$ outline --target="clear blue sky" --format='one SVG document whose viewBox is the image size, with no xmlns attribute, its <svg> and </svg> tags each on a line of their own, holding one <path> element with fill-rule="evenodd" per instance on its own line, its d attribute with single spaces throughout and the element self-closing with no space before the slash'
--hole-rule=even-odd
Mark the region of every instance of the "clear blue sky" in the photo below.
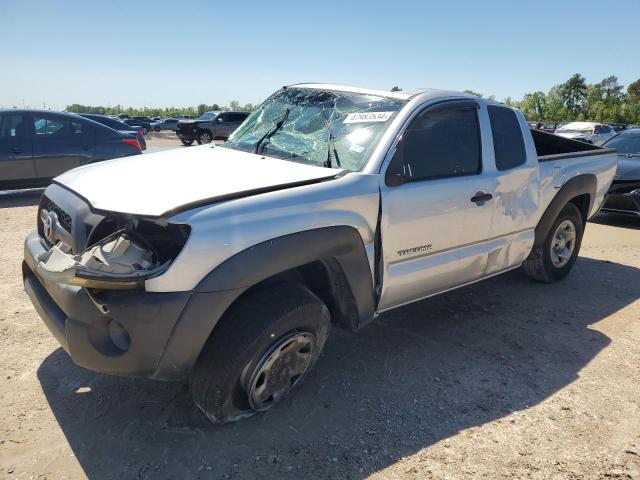
<svg viewBox="0 0 640 480">
<path fill-rule="evenodd" d="M 473 90 L 502 99 L 508 96 L 519 98 L 526 92 L 549 89 L 578 71 L 593 83 L 613 73 L 625 86 L 640 77 L 640 0 L 594 1 L 415 1 L 233 1 L 180 0 L 124 1 L 0 0 L 0 105 L 45 104 L 60 108 L 70 103 L 136 106 L 188 106 L 202 103 L 257 102 L 283 84 L 308 81 L 343 83 L 388 90 L 396 84 L 406 90 L 421 87 Z"/>
</svg>

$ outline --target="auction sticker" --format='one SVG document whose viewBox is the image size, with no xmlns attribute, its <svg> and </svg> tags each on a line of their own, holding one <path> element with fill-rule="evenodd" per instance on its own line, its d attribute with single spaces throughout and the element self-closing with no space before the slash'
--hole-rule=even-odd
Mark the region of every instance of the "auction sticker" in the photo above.
<svg viewBox="0 0 640 480">
<path fill-rule="evenodd" d="M 343 123 L 347 124 L 350 123 L 383 122 L 386 122 L 391 116 L 394 112 L 357 112 L 348 114 Z"/>
</svg>

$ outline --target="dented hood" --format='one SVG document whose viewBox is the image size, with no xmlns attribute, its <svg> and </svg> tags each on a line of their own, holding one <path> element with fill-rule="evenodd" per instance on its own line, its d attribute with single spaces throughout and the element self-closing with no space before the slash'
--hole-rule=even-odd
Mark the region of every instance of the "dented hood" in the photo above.
<svg viewBox="0 0 640 480">
<path fill-rule="evenodd" d="M 209 145 L 203 145 L 129 157 L 97 163 L 77 168 L 58 176 L 54 182 L 64 186 L 85 198 L 94 209 L 149 216 L 159 216 L 200 204 L 234 198 L 321 181 L 335 177 L 339 170 L 307 165 Z"/>
</svg>

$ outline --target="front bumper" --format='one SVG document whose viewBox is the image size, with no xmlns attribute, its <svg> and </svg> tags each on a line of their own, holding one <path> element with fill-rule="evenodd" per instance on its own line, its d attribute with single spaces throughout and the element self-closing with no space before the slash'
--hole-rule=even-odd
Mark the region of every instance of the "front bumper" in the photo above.
<svg viewBox="0 0 640 480">
<path fill-rule="evenodd" d="M 602 211 L 606 212 L 630 214 L 640 215 L 640 187 L 631 191 L 624 183 L 614 183 L 608 194 L 605 202 Z"/>
<path fill-rule="evenodd" d="M 191 292 L 149 293 L 142 290 L 128 291 L 105 291 L 95 294 L 81 287 L 50 282 L 37 275 L 37 258 L 47 250 L 44 240 L 33 231 L 25 241 L 25 260 L 23 264 L 23 277 L 25 289 L 42 320 L 76 364 L 95 371 L 128 376 L 153 376 L 176 321 L 191 296 Z"/>
</svg>

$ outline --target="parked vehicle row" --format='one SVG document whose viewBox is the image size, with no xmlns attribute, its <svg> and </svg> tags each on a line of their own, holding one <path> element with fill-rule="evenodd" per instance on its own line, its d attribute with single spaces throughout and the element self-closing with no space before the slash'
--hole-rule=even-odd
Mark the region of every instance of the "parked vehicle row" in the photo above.
<svg viewBox="0 0 640 480">
<path fill-rule="evenodd" d="M 144 135 L 145 135 L 142 129 L 134 127 L 114 118 L 102 115 L 81 113 L 80 116 L 90 119 L 120 132 L 127 132 L 138 140 L 142 151 L 146 150 L 146 141 Z"/>
<path fill-rule="evenodd" d="M 299 385 L 319 357 L 332 325 L 356 332 L 372 321 L 377 314 L 520 267 L 535 280 L 554 283 L 567 275 L 576 261 L 587 220 L 599 210 L 616 171 L 615 151 L 530 129 L 520 111 L 489 100 L 454 92 L 390 92 L 321 84 L 301 84 L 283 88 L 267 99 L 222 145 L 181 149 L 77 169 L 61 176 L 45 191 L 38 209 L 37 229 L 25 239 L 24 287 L 47 327 L 77 365 L 104 373 L 170 380 L 189 379 L 193 401 L 213 422 L 230 422 L 273 407 Z M 215 128 L 220 112 L 211 112 L 210 125 Z M 193 122 L 191 128 L 203 132 L 202 123 Z"/>
<path fill-rule="evenodd" d="M 118 131 L 87 118 L 74 114 L 35 110 L 0 110 L 0 188 L 23 188 L 46 185 L 55 177 L 66 171 L 79 166 L 104 160 L 140 154 L 141 148 L 136 137 L 129 132 Z"/>
<path fill-rule="evenodd" d="M 226 140 L 244 121 L 249 116 L 249 112 L 211 111 L 202 114 L 198 119 L 192 120 L 182 120 L 177 123 L 176 132 L 182 143 L 186 146 L 192 145 L 195 140 L 200 144 L 207 144 L 217 139 Z"/>
</svg>

